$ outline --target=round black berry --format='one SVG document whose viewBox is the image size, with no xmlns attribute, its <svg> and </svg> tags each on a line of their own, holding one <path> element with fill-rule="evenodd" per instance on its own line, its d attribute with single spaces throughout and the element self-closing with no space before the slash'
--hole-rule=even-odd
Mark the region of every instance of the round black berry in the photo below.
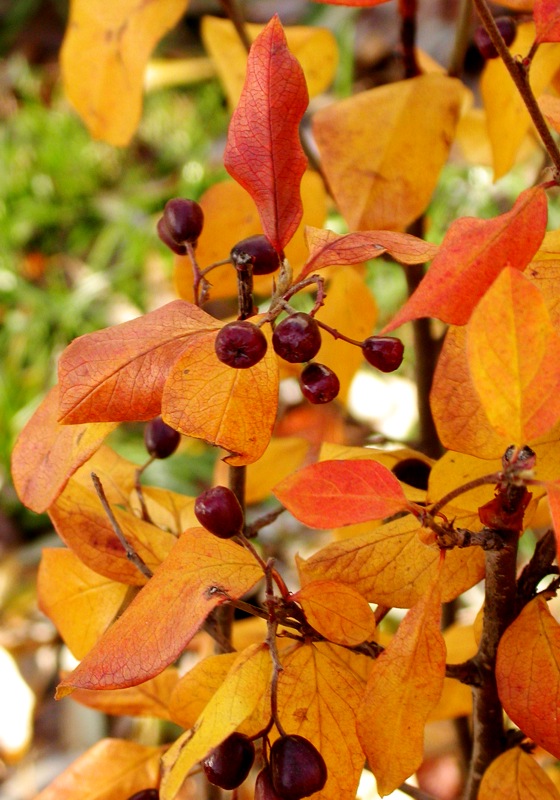
<svg viewBox="0 0 560 800">
<path fill-rule="evenodd" d="M 194 509 L 195 515 L 202 526 L 215 535 L 225 539 L 233 537 L 241 532 L 244 521 L 242 508 L 234 493 L 229 488 L 222 486 L 216 486 L 205 491 L 196 498 Z"/>
<path fill-rule="evenodd" d="M 144 439 L 146 448 L 149 454 L 154 458 L 163 459 L 168 457 L 174 453 L 178 446 L 181 438 L 180 433 L 165 423 L 162 418 L 158 416 L 147 423 L 144 432 Z"/>
<path fill-rule="evenodd" d="M 278 269 L 284 257 L 283 251 L 280 255 L 265 235 L 255 235 L 238 242 L 229 253 L 232 261 L 235 266 L 244 266 L 250 263 L 254 275 L 262 275 L 272 273 Z"/>
<path fill-rule="evenodd" d="M 312 743 L 304 737 L 297 735 L 287 735 L 279 738 L 273 743 L 270 753 L 270 767 L 273 787 L 276 793 L 286 800 L 299 800 L 304 797 L 310 796 L 324 787 L 327 777 L 327 769 L 324 759 Z"/>
<path fill-rule="evenodd" d="M 264 767 L 259 773 L 256 778 L 254 796 L 254 800 L 284 800 L 274 789 L 272 782 L 272 779 L 270 767 Z"/>
<path fill-rule="evenodd" d="M 158 220 L 157 227 L 157 233 L 162 242 L 177 255 L 185 255 L 187 251 L 185 244 L 178 244 L 173 238 L 163 217 Z"/>
<path fill-rule="evenodd" d="M 227 324 L 218 332 L 215 342 L 215 349 L 218 359 L 229 366 L 238 369 L 250 368 L 260 361 L 265 355 L 267 348 L 267 341 L 261 329 L 252 323 L 244 320 L 239 320 Z"/>
<path fill-rule="evenodd" d="M 321 404 L 331 402 L 338 395 L 340 388 L 340 383 L 336 374 L 329 368 L 322 364 L 312 362 L 305 367 L 300 376 L 300 387 L 305 398 L 310 402 L 314 404 Z"/>
<path fill-rule="evenodd" d="M 493 43 L 487 31 L 483 26 L 479 26 L 474 33 L 474 42 L 482 56 L 486 59 L 493 59 L 498 57 L 498 52 Z M 511 17 L 503 16 L 496 18 L 495 22 L 506 45 L 510 46 L 513 42 L 515 38 L 517 26 L 515 20 Z"/>
<path fill-rule="evenodd" d="M 310 315 L 302 312 L 296 312 L 280 322 L 273 333 L 272 342 L 275 352 L 282 358 L 291 363 L 299 363 L 310 361 L 319 351 L 321 344 L 321 336 L 318 324 Z"/>
<path fill-rule="evenodd" d="M 383 336 L 371 336 L 362 342 L 362 351 L 365 358 L 369 363 L 381 371 L 387 373 L 396 370 L 403 361 L 404 347 L 400 339 L 395 337 Z"/>
<path fill-rule="evenodd" d="M 163 217 L 166 227 L 175 243 L 182 244 L 186 242 L 193 243 L 198 239 L 202 231 L 204 220 L 204 216 L 203 211 L 199 204 L 192 200 L 179 198 L 175 198 L 167 202 L 164 208 Z"/>
<path fill-rule="evenodd" d="M 247 777 L 254 761 L 255 749 L 252 741 L 245 735 L 235 732 L 228 737 L 210 753 L 202 763 L 206 776 L 211 783 L 224 789 L 230 790 L 239 786 Z"/>
<path fill-rule="evenodd" d="M 131 796 L 128 800 L 159 800 L 159 791 L 156 789 L 145 789 L 138 792 Z"/>
</svg>

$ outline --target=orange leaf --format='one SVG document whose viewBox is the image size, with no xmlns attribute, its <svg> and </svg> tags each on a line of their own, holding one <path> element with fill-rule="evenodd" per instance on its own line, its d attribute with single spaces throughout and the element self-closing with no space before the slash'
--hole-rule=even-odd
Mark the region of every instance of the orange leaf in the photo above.
<svg viewBox="0 0 560 800">
<path fill-rule="evenodd" d="M 76 689 L 71 696 L 73 700 L 83 705 L 111 715 L 142 716 L 149 716 L 167 720 L 171 719 L 169 708 L 171 695 L 178 681 L 178 671 L 172 667 L 168 667 L 164 672 L 139 686 L 105 691 L 99 690 Z"/>
<path fill-rule="evenodd" d="M 433 258 L 438 249 L 437 245 L 432 244 L 405 233 L 385 231 L 365 231 L 341 235 L 327 229 L 321 229 L 308 226 L 304 232 L 309 250 L 309 256 L 298 280 L 316 270 L 331 265 L 353 265 L 374 258 L 387 252 L 397 261 L 407 264 L 422 263 Z"/>
<path fill-rule="evenodd" d="M 35 800 L 100 800 L 114 800 L 118 797 L 127 797 L 149 787 L 157 787 L 159 781 L 160 759 L 164 748 L 144 746 L 133 742 L 116 739 L 102 739 L 78 758 L 45 789 L 35 796 Z"/>
<path fill-rule="evenodd" d="M 57 697 L 63 697 L 75 688 L 100 689 L 122 688 L 139 684 L 155 676 L 175 660 L 198 630 L 212 609 L 231 598 L 236 599 L 250 589 L 262 576 L 262 571 L 248 552 L 233 542 L 221 540 L 200 528 L 193 528 L 184 533 L 170 554 L 136 598 L 72 674 L 62 681 L 57 690 Z"/>
<path fill-rule="evenodd" d="M 62 491 L 71 475 L 99 448 L 108 434 L 116 427 L 116 423 L 90 424 L 83 424 L 70 427 L 60 425 L 57 421 L 58 413 L 59 390 L 57 385 L 47 395 L 20 434 L 13 450 L 11 468 L 15 488 L 21 501 L 29 508 L 38 513 L 44 512 L 56 499 Z"/>
<path fill-rule="evenodd" d="M 184 354 L 173 367 L 163 393 L 162 414 L 166 422 L 181 432 L 219 446 L 236 454 L 226 459 L 228 463 L 238 466 L 255 462 L 268 447 L 276 417 L 278 398 L 278 367 L 277 358 L 270 344 L 263 359 L 251 368 L 236 370 L 218 360 L 214 349 L 215 334 L 199 336 L 184 347 Z"/>
<path fill-rule="evenodd" d="M 313 120 L 313 129 L 321 157 L 321 163 L 338 206 L 351 230 L 403 229 L 424 212 L 430 200 L 453 140 L 465 89 L 458 80 L 439 74 L 430 74 L 372 89 L 335 103 L 317 112 Z M 375 137 L 363 136 L 366 129 L 375 131 Z"/>
<path fill-rule="evenodd" d="M 358 460 L 338 461 L 334 460 L 317 463 L 304 468 L 290 476 L 275 487 L 274 493 L 279 500 L 299 520 L 310 527 L 331 528 L 389 516 L 408 507 L 408 503 L 398 479 L 384 465 L 368 460 Z"/>
<path fill-rule="evenodd" d="M 509 266 L 522 271 L 537 251 L 545 234 L 547 219 L 547 197 L 541 186 L 523 191 L 510 211 L 493 219 L 461 218 L 452 223 L 426 275 L 414 293 L 384 330 L 390 331 L 408 321 L 422 317 L 433 317 L 452 324 L 463 325 L 468 321 L 475 307 L 505 266 Z"/>
<path fill-rule="evenodd" d="M 115 618 L 129 591 L 130 587 L 101 576 L 84 565 L 72 551 L 61 548 L 45 548 L 42 552 L 42 556 L 37 579 L 37 589 L 40 608 L 55 624 L 61 636 L 73 655 L 78 659 L 83 658 L 97 642 Z"/>
<path fill-rule="evenodd" d="M 70 17 L 61 53 L 61 63 L 66 94 L 87 125 L 93 136 L 119 146 L 128 144 L 138 125 L 141 113 L 144 72 L 150 54 L 164 34 L 176 24 L 186 9 L 189 0 L 161 0 L 157 3 L 139 3 L 134 0 L 122 0 L 117 3 L 108 3 L 103 0 L 73 0 L 70 7 Z"/>
<path fill-rule="evenodd" d="M 467 327 L 467 352 L 472 381 L 489 422 L 498 433 L 520 444 L 535 439 L 549 431 L 560 418 L 560 337 L 553 328 L 544 300 L 538 288 L 516 269 L 505 268 L 474 311 Z"/>
<path fill-rule="evenodd" d="M 308 582 L 304 588 L 292 595 L 293 600 L 300 603 L 310 624 L 320 633 L 332 642 L 343 645 L 354 646 L 372 638 L 376 627 L 375 618 L 369 605 L 362 595 L 349 585 L 341 582 L 326 580 Z"/>
<path fill-rule="evenodd" d="M 60 398 L 59 419 L 64 423 L 134 420 L 148 420 L 160 414 L 163 387 L 172 365 L 183 353 L 189 337 L 219 328 L 221 323 L 197 307 L 182 300 L 176 300 L 144 316 L 122 324 L 79 337 L 62 354 L 59 364 Z"/>
<path fill-rule="evenodd" d="M 540 97 L 538 101 L 539 106 L 545 117 L 551 126 L 558 132 L 560 132 L 560 98 L 552 95 L 545 94 Z"/>
<path fill-rule="evenodd" d="M 483 776 L 476 800 L 560 800 L 560 795 L 553 782 L 534 758 L 519 747 L 515 747 L 503 753 L 491 763 Z"/>
<path fill-rule="evenodd" d="M 560 563 L 560 484 L 553 482 L 546 483 L 549 507 L 556 539 L 557 547 L 557 562 Z"/>
<path fill-rule="evenodd" d="M 289 241 L 297 228 L 302 215 L 302 207 L 299 188 L 307 163 L 299 138 L 299 124 L 308 104 L 308 94 L 304 76 L 300 65 L 288 49 L 281 23 L 276 14 L 253 44 L 248 59 L 246 80 L 239 103 L 230 123 L 224 161 L 227 170 L 252 196 L 257 206 L 264 231 L 279 253 Z"/>
<path fill-rule="evenodd" d="M 557 699 L 560 692 L 560 627 L 549 611 L 546 600 L 540 595 L 527 604 L 518 617 L 508 628 L 499 643 L 496 666 L 496 677 L 500 699 L 506 712 L 511 719 L 527 736 L 556 757 L 560 757 L 560 722 Z"/>
<path fill-rule="evenodd" d="M 283 669 L 279 676 L 278 689 L 278 702 L 281 724 L 291 733 L 301 735 L 310 740 L 323 756 L 327 766 L 328 777 L 324 789 L 315 795 L 316 800 L 339 800 L 343 798 L 354 798 L 364 761 L 364 757 L 356 735 L 355 721 L 365 684 L 357 669 L 353 669 L 338 653 L 339 648 L 333 647 L 324 642 L 311 645 L 303 645 L 282 659 Z M 359 664 L 365 657 L 352 654 L 354 661 Z"/>
<path fill-rule="evenodd" d="M 535 0 L 533 13 L 537 35 L 536 41 L 540 43 L 545 42 L 556 42 L 560 41 L 560 12 L 557 0 Z"/>
<path fill-rule="evenodd" d="M 445 674 L 446 647 L 440 630 L 441 605 L 440 586 L 441 577 L 438 573 L 428 592 L 407 614 L 387 648 L 374 662 L 357 722 L 358 736 L 376 779 L 379 793 L 383 796 L 393 791 L 420 766 L 423 757 L 424 727 L 428 716 L 439 700 L 442 691 Z"/>
<path fill-rule="evenodd" d="M 186 729 L 192 728 L 205 707 L 224 681 L 239 654 L 235 652 L 208 656 L 199 662 L 184 675 L 180 679 L 174 689 L 170 699 L 169 709 L 172 720 Z"/>
</svg>

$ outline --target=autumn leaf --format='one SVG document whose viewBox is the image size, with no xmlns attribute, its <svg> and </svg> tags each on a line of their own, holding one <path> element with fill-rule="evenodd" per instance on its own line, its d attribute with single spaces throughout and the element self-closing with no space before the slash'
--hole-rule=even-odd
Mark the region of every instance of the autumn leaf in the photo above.
<svg viewBox="0 0 560 800">
<path fill-rule="evenodd" d="M 496 677 L 499 695 L 505 711 L 513 722 L 531 739 L 556 757 L 560 757 L 560 721 L 558 715 L 557 697 L 560 691 L 560 627 L 550 612 L 546 600 L 540 595 L 527 604 L 515 621 L 508 627 L 499 643 L 496 666 Z"/>
<path fill-rule="evenodd" d="M 476 800 L 560 800 L 560 794 L 552 781 L 535 759 L 520 747 L 515 747 L 504 752 L 493 761 L 484 773 Z"/>
<path fill-rule="evenodd" d="M 474 311 L 467 327 L 467 353 L 472 380 L 488 420 L 497 433 L 518 443 L 534 440 L 552 428 L 560 417 L 560 337 L 553 327 L 543 298 L 538 288 L 516 269 L 505 268 Z"/>
<path fill-rule="evenodd" d="M 540 43 L 547 42 L 556 42 L 560 41 L 560 11 L 558 5 L 557 0 L 535 0 L 533 14 L 537 36 L 536 41 Z"/>
<path fill-rule="evenodd" d="M 103 0 L 72 0 L 68 25 L 61 52 L 61 62 L 64 87 L 68 98 L 88 127 L 92 136 L 118 146 L 128 144 L 138 125 L 141 114 L 144 73 L 149 56 L 162 36 L 177 23 L 187 8 L 188 0 L 163 0 L 139 3 L 134 0 L 123 0 L 117 3 L 108 3 Z"/>
<path fill-rule="evenodd" d="M 557 545 L 557 560 L 560 564 L 560 485 L 556 482 L 549 482 L 546 484 L 548 501 Z"/>
<path fill-rule="evenodd" d="M 428 716 L 439 700 L 442 691 L 445 674 L 446 649 L 440 629 L 441 605 L 439 573 L 426 594 L 407 614 L 387 648 L 374 662 L 364 698 L 357 719 L 358 737 L 376 779 L 379 793 L 383 796 L 393 791 L 419 767 L 423 759 L 424 727 Z"/>
<path fill-rule="evenodd" d="M 303 589 L 291 595 L 291 599 L 300 604 L 304 611 L 308 622 L 321 634 L 334 643 L 349 646 L 354 646 L 372 638 L 376 627 L 375 618 L 369 604 L 353 587 L 346 583 L 326 580 L 308 582 Z"/>
<path fill-rule="evenodd" d="M 75 800 L 79 797 L 83 800 L 113 800 L 117 797 L 127 797 L 148 787 L 157 787 L 159 781 L 160 759 L 164 748 L 147 746 L 123 740 L 106 738 L 101 740 L 80 756 L 68 767 L 45 789 L 35 796 L 35 800 Z"/>
<path fill-rule="evenodd" d="M 260 644 L 251 646 L 239 654 L 223 683 L 203 710 L 193 729 L 180 736 L 163 757 L 163 778 L 160 789 L 161 800 L 170 800 L 174 799 L 190 769 L 235 730 L 255 709 L 269 688 L 272 670 L 272 662 L 268 645 Z"/>
<path fill-rule="evenodd" d="M 408 508 L 409 504 L 398 480 L 386 467 L 374 461 L 364 460 L 336 461 L 321 461 L 304 468 L 290 476 L 274 488 L 274 495 L 299 520 L 310 527 L 329 528 L 386 517 Z"/>
<path fill-rule="evenodd" d="M 545 94 L 540 97 L 538 101 L 539 106 L 545 117 L 551 126 L 558 132 L 560 132 L 560 98 L 552 95 Z"/>
<path fill-rule="evenodd" d="M 247 551 L 233 542 L 221 540 L 200 528 L 193 528 L 183 534 L 170 554 L 144 588 L 73 673 L 61 682 L 57 690 L 57 697 L 63 697 L 75 688 L 98 689 L 123 688 L 136 685 L 154 677 L 175 660 L 201 626 L 212 609 L 230 599 L 238 598 L 251 588 L 262 576 L 262 570 Z"/>
<path fill-rule="evenodd" d="M 324 788 L 314 796 L 318 800 L 337 800 L 355 797 L 359 779 L 363 767 L 364 757 L 355 732 L 356 715 L 362 698 L 365 684 L 360 675 L 336 655 L 338 649 L 326 643 L 299 646 L 290 654 L 282 657 L 283 669 L 279 676 L 278 687 L 278 701 L 281 723 L 289 733 L 303 736 L 313 743 L 326 761 L 328 778 Z M 357 663 L 365 657 L 352 654 Z"/>
<path fill-rule="evenodd" d="M 209 656 L 195 664 L 177 683 L 170 698 L 169 711 L 172 721 L 186 729 L 192 728 L 208 703 L 212 698 L 226 678 L 228 673 L 238 657 L 238 652 L 233 652 Z"/>
<path fill-rule="evenodd" d="M 343 5 L 353 7 L 370 7 L 382 4 L 390 0 L 313 0 L 314 2 L 318 2 L 327 4 L 338 5 Z"/>
<path fill-rule="evenodd" d="M 424 212 L 430 200 L 453 140 L 465 89 L 460 81 L 440 74 L 430 74 L 372 89 L 335 103 L 317 112 L 313 120 L 313 129 L 321 157 L 322 165 L 338 206 L 351 230 L 403 229 Z M 375 131 L 375 137 L 364 137 L 364 130 Z"/>
<path fill-rule="evenodd" d="M 301 179 L 307 164 L 299 138 L 299 124 L 308 104 L 308 94 L 301 66 L 289 51 L 280 21 L 276 14 L 253 44 L 248 58 L 246 79 L 240 100 L 231 120 L 224 157 L 224 164 L 230 175 L 248 191 L 256 203 L 264 231 L 279 253 L 288 242 L 297 228 L 302 215 L 302 205 L 299 191 Z"/>
<path fill-rule="evenodd" d="M 474 218 L 461 218 L 452 223 L 426 275 L 414 293 L 383 331 L 390 331 L 408 321 L 422 317 L 434 317 L 450 324 L 465 325 L 474 309 L 504 267 L 509 266 L 522 271 L 537 251 L 545 233 L 547 221 L 547 199 L 544 190 L 540 186 L 522 192 L 510 211 L 490 220 Z"/>
<path fill-rule="evenodd" d="M 116 423 L 84 424 L 68 427 L 57 423 L 59 398 L 59 390 L 57 385 L 47 395 L 20 434 L 12 453 L 11 469 L 15 488 L 22 503 L 35 512 L 42 513 L 55 501 L 66 485 L 70 477 L 101 445 L 103 441 L 116 426 Z"/>
<path fill-rule="evenodd" d="M 79 337 L 64 351 L 59 362 L 60 403 L 59 418 L 63 424 L 71 423 L 134 420 L 148 420 L 160 414 L 163 387 L 170 370 L 184 351 L 189 337 L 221 328 L 220 322 L 195 306 L 182 300 L 176 300 L 137 319 Z"/>
<path fill-rule="evenodd" d="M 98 690 L 76 689 L 72 694 L 72 700 L 106 714 L 132 716 L 148 716 L 166 720 L 171 720 L 169 705 L 171 697 L 179 679 L 178 671 L 174 667 L 169 667 L 158 676 L 137 686 L 122 689 Z"/>
</svg>

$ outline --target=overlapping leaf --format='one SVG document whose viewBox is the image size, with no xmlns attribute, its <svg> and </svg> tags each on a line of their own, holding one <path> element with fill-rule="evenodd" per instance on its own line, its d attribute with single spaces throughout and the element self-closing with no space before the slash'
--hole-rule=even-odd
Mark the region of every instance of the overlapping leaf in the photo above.
<svg viewBox="0 0 560 800">
<path fill-rule="evenodd" d="M 461 218 L 452 223 L 426 275 L 418 288 L 385 329 L 390 331 L 408 321 L 422 317 L 434 317 L 448 323 L 459 325 L 466 324 L 473 310 L 504 267 L 509 266 L 522 271 L 537 251 L 545 233 L 547 221 L 547 201 L 545 191 L 540 187 L 523 191 L 510 211 L 493 219 Z"/>
<path fill-rule="evenodd" d="M 308 104 L 308 95 L 302 68 L 288 49 L 285 36 L 279 18 L 275 16 L 251 46 L 247 67 L 247 76 L 240 100 L 230 123 L 224 161 L 227 170 L 252 196 L 257 206 L 264 232 L 279 252 L 289 241 L 297 228 L 302 215 L 300 185 L 307 163 L 299 138 L 299 124 Z"/>
<path fill-rule="evenodd" d="M 170 712 L 170 699 L 179 679 L 178 670 L 169 666 L 164 672 L 152 679 L 138 686 L 123 689 L 101 690 L 76 689 L 71 696 L 73 700 L 83 705 L 111 715 L 142 716 L 148 716 L 166 720 L 172 719 Z"/>
<path fill-rule="evenodd" d="M 560 9 L 556 0 L 535 0 L 533 14 L 536 29 L 537 39 L 538 43 L 547 42 L 556 42 L 560 41 Z"/>
<path fill-rule="evenodd" d="M 364 460 L 338 461 L 334 460 L 317 463 L 298 471 L 281 482 L 273 491 L 276 496 L 298 520 L 311 527 L 330 528 L 364 521 L 384 518 L 407 508 L 409 504 L 398 480 L 386 467 L 374 461 Z"/>
<path fill-rule="evenodd" d="M 186 729 L 192 728 L 208 703 L 212 698 L 226 678 L 228 673 L 238 657 L 238 653 L 234 652 L 209 656 L 199 662 L 178 681 L 170 698 L 169 711 L 174 722 Z"/>
<path fill-rule="evenodd" d="M 62 72 L 67 96 L 87 125 L 93 136 L 119 146 L 128 144 L 138 125 L 141 113 L 144 72 L 149 56 L 157 43 L 167 31 L 175 25 L 187 8 L 188 0 L 161 0 L 157 3 L 139 3 L 134 0 L 123 0 L 118 3 L 108 3 L 103 0 L 73 0 L 70 7 L 70 18 L 61 53 Z"/>
<path fill-rule="evenodd" d="M 491 763 L 483 776 L 478 795 L 478 800 L 560 800 L 560 794 L 551 779 L 533 757 L 519 747 L 515 747 L 503 753 Z"/>
<path fill-rule="evenodd" d="M 393 791 L 420 766 L 423 757 L 424 727 L 428 716 L 439 700 L 442 691 L 445 673 L 446 648 L 440 629 L 441 606 L 440 579 L 438 574 L 426 595 L 409 611 L 387 648 L 374 662 L 357 722 L 358 737 L 376 779 L 379 793 L 383 796 Z"/>
<path fill-rule="evenodd" d="M 496 677 L 500 699 L 506 712 L 511 719 L 527 736 L 556 757 L 560 757 L 560 723 L 557 700 L 560 690 L 560 627 L 550 612 L 543 596 L 538 596 L 527 604 L 516 620 L 511 624 L 502 637 L 498 649 L 496 668 Z"/>
<path fill-rule="evenodd" d="M 175 660 L 200 627 L 212 609 L 231 598 L 238 598 L 251 588 L 262 576 L 261 570 L 249 553 L 233 542 L 221 540 L 200 528 L 193 528 L 183 534 L 169 556 L 123 614 L 77 668 L 59 686 L 56 696 L 63 697 L 75 688 L 98 689 L 122 688 L 136 685 L 155 676 Z"/>
<path fill-rule="evenodd" d="M 320 580 L 309 582 L 299 591 L 292 595 L 292 599 L 301 604 L 308 622 L 320 633 L 330 641 L 341 645 L 354 646 L 373 638 L 376 626 L 374 614 L 366 600 L 351 585 L 337 581 Z"/>
</svg>

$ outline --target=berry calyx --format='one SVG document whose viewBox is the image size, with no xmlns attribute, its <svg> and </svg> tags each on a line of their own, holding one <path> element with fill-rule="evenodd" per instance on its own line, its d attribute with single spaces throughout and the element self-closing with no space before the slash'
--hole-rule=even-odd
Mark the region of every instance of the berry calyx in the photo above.
<svg viewBox="0 0 560 800">
<path fill-rule="evenodd" d="M 141 790 L 127 799 L 129 800 L 159 800 L 159 789 L 145 789 Z"/>
<path fill-rule="evenodd" d="M 321 336 L 318 324 L 309 314 L 298 312 L 281 321 L 274 331 L 272 339 L 272 344 L 275 351 L 281 358 L 291 363 L 299 363 L 310 361 L 318 352 L 321 346 Z"/>
<path fill-rule="evenodd" d="M 254 800 L 284 800 L 274 789 L 270 767 L 264 767 L 259 773 L 256 778 L 254 796 Z"/>
<path fill-rule="evenodd" d="M 244 520 L 242 508 L 236 496 L 229 488 L 222 486 L 216 486 L 201 493 L 196 499 L 194 507 L 195 516 L 203 527 L 220 538 L 227 539 L 239 534 L 243 527 Z"/>
<path fill-rule="evenodd" d="M 280 255 L 275 249 L 267 237 L 263 235 L 254 235 L 238 242 L 230 252 L 230 256 L 233 263 L 236 267 L 252 264 L 253 275 L 262 275 L 269 274 L 275 271 L 279 268 L 284 256 L 283 251 Z"/>
<path fill-rule="evenodd" d="M 286 800 L 295 800 L 312 795 L 323 788 L 327 779 L 327 769 L 323 757 L 311 742 L 302 736 L 298 735 L 287 735 L 279 738 L 273 743 L 270 753 L 270 767 L 273 787 L 276 793 Z"/>
<path fill-rule="evenodd" d="M 474 33 L 474 40 L 475 44 L 482 56 L 486 59 L 493 59 L 498 57 L 498 52 L 484 26 L 478 26 Z M 495 22 L 502 37 L 505 43 L 508 47 L 512 44 L 515 38 L 517 28 L 515 20 L 511 17 L 505 16 L 495 18 Z"/>
<path fill-rule="evenodd" d="M 238 369 L 244 369 L 252 367 L 264 357 L 267 349 L 267 341 L 261 329 L 252 323 L 244 320 L 239 320 L 227 324 L 218 332 L 215 342 L 215 351 L 219 360 L 231 367 Z"/>
<path fill-rule="evenodd" d="M 196 242 L 202 232 L 204 221 L 204 214 L 200 205 L 196 202 L 192 200 L 179 198 L 175 198 L 168 201 L 164 207 L 163 218 L 166 227 L 172 239 L 179 244 L 183 244 L 187 242 L 192 243 Z"/>
<path fill-rule="evenodd" d="M 212 751 L 202 763 L 203 769 L 209 781 L 220 788 L 230 790 L 238 787 L 247 777 L 254 761 L 255 751 L 253 742 L 244 734 L 234 732 Z"/>
<path fill-rule="evenodd" d="M 172 455 L 176 450 L 179 444 L 181 437 L 180 433 L 165 423 L 160 415 L 147 423 L 144 432 L 144 440 L 147 451 L 153 458 L 164 459 Z"/>
<path fill-rule="evenodd" d="M 310 402 L 314 404 L 322 404 L 330 402 L 338 395 L 340 388 L 340 383 L 336 374 L 329 368 L 322 364 L 312 362 L 305 367 L 300 376 L 300 384 L 301 390 L 305 398 Z"/>
<path fill-rule="evenodd" d="M 400 339 L 395 337 L 383 336 L 371 336 L 363 341 L 362 346 L 362 351 L 365 358 L 370 364 L 385 373 L 391 372 L 397 369 L 403 361 L 404 346 Z"/>
</svg>

